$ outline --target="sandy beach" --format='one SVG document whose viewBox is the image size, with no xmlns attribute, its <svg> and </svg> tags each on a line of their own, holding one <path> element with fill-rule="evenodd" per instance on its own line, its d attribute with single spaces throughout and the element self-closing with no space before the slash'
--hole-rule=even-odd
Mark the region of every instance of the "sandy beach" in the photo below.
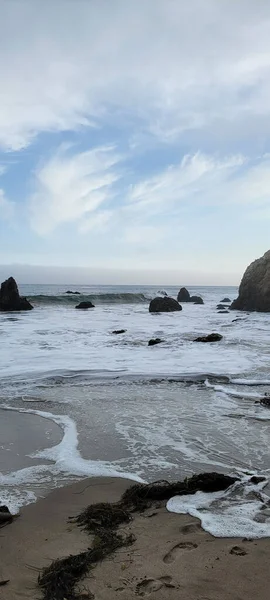
<svg viewBox="0 0 270 600">
<path fill-rule="evenodd" d="M 269 599 L 268 583 L 269 577 L 270 543 L 269 538 L 250 541 L 246 539 L 217 539 L 202 530 L 199 522 L 188 515 L 180 515 L 169 513 L 164 505 L 157 508 L 153 506 L 142 513 L 135 514 L 133 520 L 118 531 L 135 535 L 136 541 L 127 548 L 121 548 L 94 568 L 86 579 L 81 581 L 78 588 L 78 598 L 93 598 L 97 600 L 128 599 L 138 596 L 161 599 L 210 600 L 252 600 L 256 597 L 260 600 Z M 36 503 L 23 508 L 19 518 L 0 530 L 1 563 L 0 568 L 0 580 L 10 580 L 7 584 L 0 588 L 0 598 L 4 600 L 28 599 L 32 600 L 42 598 L 41 590 L 37 585 L 39 571 L 50 564 L 53 560 L 81 552 L 90 547 L 94 539 L 67 518 L 78 515 L 87 505 L 99 502 L 116 502 L 131 484 L 130 480 L 99 478 L 82 480 L 78 483 L 54 491 Z"/>
</svg>

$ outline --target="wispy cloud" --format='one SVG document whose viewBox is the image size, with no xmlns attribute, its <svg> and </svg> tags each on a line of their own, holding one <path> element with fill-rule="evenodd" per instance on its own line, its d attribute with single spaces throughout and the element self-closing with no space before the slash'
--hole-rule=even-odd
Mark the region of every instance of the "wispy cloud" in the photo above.
<svg viewBox="0 0 270 600">
<path fill-rule="evenodd" d="M 94 213 L 113 197 L 113 188 L 120 176 L 117 166 L 120 158 L 113 147 L 106 146 L 79 153 L 75 153 L 63 147 L 35 172 L 35 184 L 36 190 L 30 200 L 31 225 L 38 234 L 45 234 L 49 233 L 62 223 L 77 223 L 81 230 L 90 230 L 91 226 L 96 226 L 104 224 L 108 216 L 107 212 L 103 210 L 99 215 Z"/>
<path fill-rule="evenodd" d="M 0 143 L 4 148 L 17 150 L 26 146 L 41 131 L 68 131 L 106 122 L 117 123 L 120 128 L 127 119 L 134 123 L 134 134 L 139 129 L 149 132 L 163 140 L 178 139 L 185 131 L 207 129 L 234 138 L 260 119 L 264 135 L 270 131 L 270 42 L 269 38 L 270 6 L 266 1 L 236 0 L 191 0 L 187 3 L 174 0 L 138 0 L 134 3 L 123 0 L 92 2 L 76 2 L 38 3 L 34 0 L 15 4 L 0 0 L 1 12 L 0 71 Z"/>
</svg>

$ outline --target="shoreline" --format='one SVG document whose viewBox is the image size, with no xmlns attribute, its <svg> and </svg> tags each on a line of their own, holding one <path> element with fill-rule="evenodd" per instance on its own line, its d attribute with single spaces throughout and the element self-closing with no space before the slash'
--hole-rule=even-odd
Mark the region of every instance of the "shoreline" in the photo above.
<svg viewBox="0 0 270 600">
<path fill-rule="evenodd" d="M 131 547 L 123 547 L 96 566 L 89 576 L 80 582 L 79 589 L 85 594 L 77 597 L 101 600 L 127 600 L 132 597 L 145 596 L 175 600 L 183 597 L 187 600 L 210 599 L 232 600 L 232 598 L 251 600 L 256 596 L 261 600 L 268 598 L 268 591 L 265 587 L 268 576 L 270 553 L 270 538 L 249 541 L 237 538 L 214 538 L 202 529 L 198 520 L 189 516 L 169 513 L 164 505 L 151 508 L 142 513 L 136 513 L 132 521 L 119 528 L 126 534 L 132 533 L 137 539 Z M 37 583 L 39 571 L 54 560 L 85 551 L 91 544 L 93 538 L 75 524 L 68 522 L 68 518 L 76 516 L 90 504 L 101 502 L 116 502 L 133 483 L 129 480 L 109 478 L 87 478 L 69 486 L 56 489 L 47 496 L 21 510 L 20 517 L 7 526 L 1 529 L 0 536 L 1 557 L 0 580 L 9 580 L 8 584 L 0 589 L 0 599 L 7 600 L 43 598 Z"/>
</svg>

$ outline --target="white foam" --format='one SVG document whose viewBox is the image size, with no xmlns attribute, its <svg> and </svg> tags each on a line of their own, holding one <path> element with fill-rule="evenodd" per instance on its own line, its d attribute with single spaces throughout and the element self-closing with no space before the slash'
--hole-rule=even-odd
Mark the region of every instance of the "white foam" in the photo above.
<svg viewBox="0 0 270 600">
<path fill-rule="evenodd" d="M 181 496 L 176 496 L 170 499 L 167 504 L 167 508 L 170 512 L 184 514 L 188 514 L 199 519 L 204 530 L 216 537 L 242 537 L 255 538 L 270 537 L 270 504 L 269 497 L 262 493 L 262 489 L 266 483 L 261 483 L 257 485 L 243 481 L 236 484 L 224 492 L 219 492 L 208 494 L 202 492 L 198 492 L 193 495 Z"/>
<path fill-rule="evenodd" d="M 238 385 L 255 386 L 261 386 L 270 385 L 270 379 L 248 379 L 242 378 L 244 379 L 238 378 L 232 378 L 230 381 L 230 383 Z"/>
<path fill-rule="evenodd" d="M 48 472 L 54 475 L 61 474 L 65 474 L 80 477 L 118 477 L 140 482 L 144 481 L 138 475 L 114 469 L 111 463 L 104 461 L 93 461 L 82 458 L 78 449 L 78 436 L 75 422 L 69 416 L 63 415 L 56 415 L 49 412 L 31 409 L 15 408 L 6 405 L 3 409 L 23 413 L 34 414 L 47 419 L 51 420 L 61 427 L 64 434 L 60 443 L 55 446 L 34 453 L 31 457 L 34 458 L 50 460 L 52 464 L 43 464 L 25 468 L 12 473 L 0 476 L 0 484 L 5 485 L 9 485 L 42 482 L 48 481 Z"/>
<path fill-rule="evenodd" d="M 210 384 L 208 380 L 205 383 L 206 387 L 213 389 L 215 391 L 220 392 L 232 397 L 239 398 L 244 398 L 248 399 L 259 400 L 264 398 L 265 397 L 257 392 L 254 392 L 256 393 L 238 391 L 234 389 L 227 386 L 218 385 Z"/>
<path fill-rule="evenodd" d="M 35 494 L 31 491 L 27 490 L 5 489 L 0 492 L 0 505 L 6 505 L 9 509 L 12 514 L 16 514 L 22 506 L 35 502 L 37 499 Z"/>
</svg>

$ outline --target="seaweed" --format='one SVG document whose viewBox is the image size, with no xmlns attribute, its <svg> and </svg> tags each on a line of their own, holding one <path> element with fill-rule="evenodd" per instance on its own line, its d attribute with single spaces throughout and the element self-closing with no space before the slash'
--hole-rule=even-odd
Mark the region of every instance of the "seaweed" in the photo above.
<svg viewBox="0 0 270 600">
<path fill-rule="evenodd" d="M 116 532 L 119 526 L 132 521 L 132 513 L 141 512 L 158 502 L 164 502 L 174 495 L 193 494 L 199 491 L 210 492 L 224 490 L 236 482 L 237 478 L 215 473 L 204 473 L 178 482 L 158 481 L 151 484 L 135 484 L 126 490 L 119 501 L 115 503 L 99 503 L 88 506 L 84 511 L 71 520 L 91 534 L 94 534 L 92 547 L 81 553 L 53 561 L 49 566 L 43 569 L 38 579 L 38 583 L 42 590 L 44 600 L 80 600 L 80 594 L 76 592 L 76 587 L 81 579 L 85 577 L 95 565 L 114 553 L 119 548 L 133 544 L 136 538 L 131 534 L 125 535 Z"/>
</svg>

